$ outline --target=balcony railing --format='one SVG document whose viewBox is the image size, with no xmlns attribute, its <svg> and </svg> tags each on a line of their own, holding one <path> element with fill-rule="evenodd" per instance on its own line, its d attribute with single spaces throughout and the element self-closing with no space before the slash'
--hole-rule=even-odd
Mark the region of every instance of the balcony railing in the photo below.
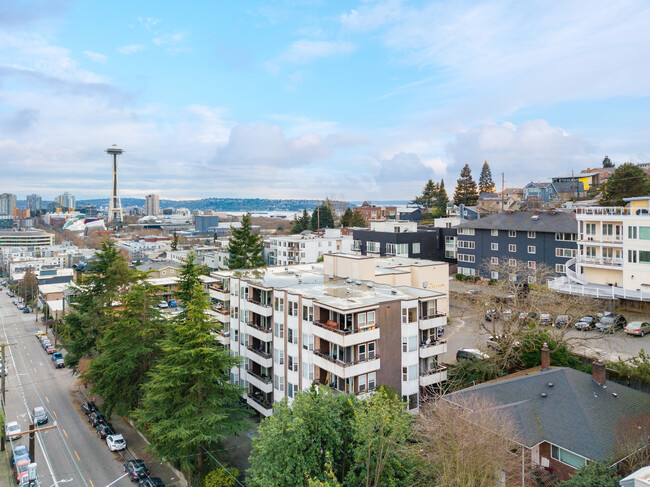
<svg viewBox="0 0 650 487">
<path fill-rule="evenodd" d="M 270 383 L 272 379 L 271 378 L 270 376 L 262 375 L 256 373 L 251 370 L 247 369 L 247 373 L 260 380 L 266 383 Z"/>
<path fill-rule="evenodd" d="M 246 322 L 246 325 L 256 329 L 264 333 L 268 333 L 268 334 L 272 333 L 272 329 L 270 327 L 268 328 L 261 326 L 261 325 L 249 322 Z"/>
<path fill-rule="evenodd" d="M 359 364 L 379 359 L 379 354 L 376 354 L 371 357 L 367 357 L 367 358 L 350 362 L 341 361 L 327 354 L 321 352 L 315 349 L 314 354 L 315 354 L 337 365 L 344 367 L 348 367 Z"/>
<path fill-rule="evenodd" d="M 420 369 L 419 374 L 421 377 L 427 376 L 438 373 L 443 372 L 447 370 L 447 367 L 442 366 L 444 367 L 432 368 L 428 368 Z"/>
<path fill-rule="evenodd" d="M 374 391 L 377 387 L 368 388 L 362 391 L 348 391 L 348 392 L 340 390 L 333 384 L 316 378 L 314 382 L 328 388 L 333 392 L 339 394 L 339 393 L 346 394 L 353 394 L 358 395 L 370 393 Z"/>
<path fill-rule="evenodd" d="M 585 208 L 577 208 L 575 213 L 585 215 L 596 215 L 629 216 L 639 216 L 647 218 L 649 215 L 647 209 L 622 207 L 587 207 Z"/>
<path fill-rule="evenodd" d="M 247 396 L 254 401 L 266 409 L 272 409 L 272 404 L 266 400 L 262 397 L 259 397 L 259 396 L 252 393 L 248 393 Z"/>
<path fill-rule="evenodd" d="M 439 345 L 447 343 L 446 339 L 442 339 L 438 340 L 433 340 L 428 343 L 426 341 L 422 340 L 421 339 L 420 346 L 421 349 L 425 349 Z"/>
<path fill-rule="evenodd" d="M 247 349 L 252 352 L 261 357 L 267 359 L 271 359 L 272 355 L 269 353 L 264 352 L 263 350 L 254 348 L 255 347 L 248 346 Z"/>
<path fill-rule="evenodd" d="M 614 266 L 623 266 L 623 259 L 621 258 L 600 257 L 580 256 L 577 258 L 577 262 L 580 263 L 592 264 Z"/>
<path fill-rule="evenodd" d="M 228 292 L 228 289 L 225 288 L 225 286 L 213 283 L 209 285 L 209 288 L 220 292 Z"/>
<path fill-rule="evenodd" d="M 351 329 L 347 330 L 344 330 L 327 325 L 325 323 L 318 321 L 313 321 L 315 325 L 327 330 L 337 333 L 344 336 L 352 334 L 357 333 L 368 331 L 376 328 L 376 324 L 369 324 L 362 328 L 355 330 Z"/>
<path fill-rule="evenodd" d="M 447 315 L 443 313 L 434 313 L 432 314 L 427 314 L 429 315 L 421 314 L 419 318 L 421 320 L 425 320 L 443 317 Z"/>
<path fill-rule="evenodd" d="M 258 305 L 266 308 L 270 308 L 271 307 L 271 303 L 262 303 L 261 301 L 250 298 L 247 298 L 247 301 L 250 303 Z"/>
</svg>

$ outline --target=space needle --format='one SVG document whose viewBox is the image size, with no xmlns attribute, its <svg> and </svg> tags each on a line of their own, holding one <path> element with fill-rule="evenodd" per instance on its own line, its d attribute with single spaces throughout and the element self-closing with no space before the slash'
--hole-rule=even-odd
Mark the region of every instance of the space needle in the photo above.
<svg viewBox="0 0 650 487">
<path fill-rule="evenodd" d="M 118 185 L 118 164 L 117 157 L 123 153 L 123 150 L 114 145 L 104 151 L 113 157 L 113 173 L 112 192 L 109 204 L 108 217 L 108 221 L 122 223 L 123 219 L 122 209 Z"/>
</svg>

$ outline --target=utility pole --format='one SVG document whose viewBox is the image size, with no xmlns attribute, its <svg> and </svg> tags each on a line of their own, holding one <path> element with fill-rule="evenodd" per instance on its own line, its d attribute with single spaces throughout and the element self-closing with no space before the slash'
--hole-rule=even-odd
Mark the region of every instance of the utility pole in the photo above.
<svg viewBox="0 0 650 487">
<path fill-rule="evenodd" d="M 502 172 L 502 183 L 501 202 L 501 210 L 503 213 L 504 209 L 504 204 L 505 190 L 504 183 L 505 181 L 504 176 L 504 172 Z"/>
<path fill-rule="evenodd" d="M 35 460 L 35 433 L 41 431 L 53 429 L 58 428 L 58 425 L 56 423 L 52 425 L 39 428 L 35 428 L 35 426 L 32 422 L 29 427 L 29 430 L 17 432 L 9 436 L 11 437 L 20 436 L 25 434 L 29 434 L 29 452 L 30 458 L 32 463 L 36 463 Z"/>
<path fill-rule="evenodd" d="M 16 345 L 15 343 L 11 344 L 2 343 L 0 344 L 1 352 L 1 362 L 2 368 L 0 371 L 0 383 L 2 399 L 2 407 L 3 417 L 6 418 L 5 413 L 5 395 L 6 397 L 5 384 L 6 365 L 5 356 L 5 347 L 9 346 Z M 4 427 L 2 429 L 2 443 L 0 446 L 0 451 L 5 451 L 6 436 L 6 431 Z"/>
</svg>

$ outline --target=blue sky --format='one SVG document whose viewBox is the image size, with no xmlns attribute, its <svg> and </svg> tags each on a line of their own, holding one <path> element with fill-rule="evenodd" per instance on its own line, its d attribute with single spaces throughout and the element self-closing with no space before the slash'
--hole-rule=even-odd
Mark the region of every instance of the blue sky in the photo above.
<svg viewBox="0 0 650 487">
<path fill-rule="evenodd" d="M 418 194 L 428 178 L 443 179 L 452 189 L 463 165 L 469 162 L 476 180 L 483 160 L 489 161 L 496 181 L 504 171 L 507 187 L 600 165 L 606 153 L 616 162 L 650 162 L 650 7 L 646 1 L 557 1 L 434 2 L 382 1 L 339 2 L 301 1 L 227 2 L 21 0 L 0 3 L 0 192 L 14 192 L 21 198 L 34 191 L 49 199 L 66 190 L 80 198 L 108 196 L 111 163 L 102 150 L 115 143 L 125 150 L 120 167 L 121 195 L 139 197 L 154 191 L 164 198 L 236 197 L 377 199 L 409 199 Z"/>
</svg>

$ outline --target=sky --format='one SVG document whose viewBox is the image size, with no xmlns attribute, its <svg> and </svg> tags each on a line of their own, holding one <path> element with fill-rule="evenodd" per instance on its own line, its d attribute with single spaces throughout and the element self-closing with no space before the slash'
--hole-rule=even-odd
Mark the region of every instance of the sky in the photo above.
<svg viewBox="0 0 650 487">
<path fill-rule="evenodd" d="M 368 200 L 409 200 L 419 194 L 428 179 L 443 180 L 452 191 L 463 166 L 469 163 L 476 181 L 486 159 L 500 189 L 502 172 L 507 188 L 599 166 L 606 154 L 616 163 L 650 161 L 650 4 L 646 1 L 363 1 L 133 1 L 16 0 L 0 3 L 0 192 L 13 192 L 20 199 L 33 192 L 50 199 L 67 190 L 79 199 L 109 197 L 112 164 L 104 150 L 115 143 L 124 150 L 119 169 L 121 197 L 140 197 L 155 192 L 162 198 L 245 197 Z"/>
</svg>

